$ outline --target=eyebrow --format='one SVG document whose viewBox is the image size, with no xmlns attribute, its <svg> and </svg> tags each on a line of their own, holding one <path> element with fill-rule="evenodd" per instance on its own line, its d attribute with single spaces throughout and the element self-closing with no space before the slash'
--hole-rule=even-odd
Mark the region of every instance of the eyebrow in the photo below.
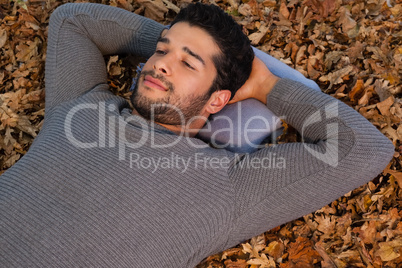
<svg viewBox="0 0 402 268">
<path fill-rule="evenodd" d="M 187 47 L 184 47 L 183 50 L 185 52 L 199 61 L 205 66 L 205 62 L 200 55 L 197 54 L 191 50 Z M 170 41 L 169 39 L 165 37 L 162 37 L 158 39 L 158 42 L 164 43 L 169 45 Z"/>
</svg>

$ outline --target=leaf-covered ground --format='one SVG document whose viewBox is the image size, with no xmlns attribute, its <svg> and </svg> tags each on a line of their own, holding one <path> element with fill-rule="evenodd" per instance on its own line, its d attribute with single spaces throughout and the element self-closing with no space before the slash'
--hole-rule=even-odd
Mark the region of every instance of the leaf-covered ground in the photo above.
<svg viewBox="0 0 402 268">
<path fill-rule="evenodd" d="M 254 45 L 293 67 L 318 83 L 323 91 L 348 104 L 364 116 L 392 141 L 395 146 L 394 158 L 382 173 L 371 181 L 319 210 L 304 217 L 275 228 L 233 248 L 208 258 L 196 267 L 298 267 L 401 267 L 402 259 L 402 105 L 402 0 L 285 0 L 281 1 L 267 0 L 203 0 L 219 5 L 238 21 Z M 24 155 L 42 126 L 44 115 L 44 64 L 46 56 L 47 28 L 50 14 L 57 6 L 71 0 L 0 0 L 0 174 L 10 167 Z M 91 1 L 120 7 L 151 18 L 165 24 L 169 23 L 183 5 L 192 0 L 100 0 Z M 106 59 L 110 84 L 115 93 L 126 97 L 138 61 L 129 56 L 113 56 Z M 279 142 L 292 142 L 299 138 L 290 125 Z"/>
</svg>

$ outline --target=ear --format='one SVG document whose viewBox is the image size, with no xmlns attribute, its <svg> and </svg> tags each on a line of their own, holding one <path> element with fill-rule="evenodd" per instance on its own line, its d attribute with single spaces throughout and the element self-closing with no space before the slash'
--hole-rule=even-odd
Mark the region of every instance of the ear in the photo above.
<svg viewBox="0 0 402 268">
<path fill-rule="evenodd" d="M 220 111 L 228 102 L 231 96 L 231 92 L 228 90 L 217 90 L 219 91 L 215 91 L 211 96 L 210 99 L 207 104 L 205 109 L 208 113 L 213 114 L 214 114 Z"/>
</svg>

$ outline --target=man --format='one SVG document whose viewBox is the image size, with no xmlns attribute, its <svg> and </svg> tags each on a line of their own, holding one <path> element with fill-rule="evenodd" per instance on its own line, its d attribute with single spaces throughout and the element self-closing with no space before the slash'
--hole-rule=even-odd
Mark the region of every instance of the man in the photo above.
<svg viewBox="0 0 402 268">
<path fill-rule="evenodd" d="M 229 83 L 219 66 L 219 60 L 228 48 L 222 47 L 210 32 L 220 26 L 202 28 L 193 21 L 202 21 L 202 12 L 228 21 L 225 14 L 212 7 L 196 5 L 182 11 L 170 30 L 165 31 L 162 25 L 120 9 L 94 4 L 66 4 L 53 13 L 50 24 L 46 70 L 46 114 L 43 128 L 28 152 L 19 162 L 0 177 L 0 265 L 6 267 L 193 267 L 204 258 L 276 226 L 318 209 L 372 178 L 382 171 L 393 155 L 393 145 L 371 124 L 351 108 L 329 96 L 293 81 L 274 76 L 261 61 L 255 59 L 247 82 L 237 91 L 234 101 L 251 97 L 267 104 L 276 115 L 282 116 L 303 135 L 305 143 L 282 144 L 261 149 L 251 154 L 237 154 L 221 149 L 214 149 L 194 136 L 209 115 L 221 110 L 245 79 L 241 78 L 235 85 L 213 82 L 221 80 Z M 140 76 L 132 99 L 135 110 L 131 110 L 125 100 L 112 94 L 108 89 L 103 54 L 132 53 L 151 57 Z"/>
<path fill-rule="evenodd" d="M 240 27 L 228 16 L 216 6 L 203 7 L 199 4 L 187 8 L 188 12 L 180 12 L 172 24 L 171 29 L 166 33 L 162 33 L 162 37 L 158 41 L 155 53 L 150 58 L 144 66 L 131 99 L 136 112 L 146 119 L 151 120 L 151 112 L 154 112 L 152 120 L 179 134 L 184 131 L 191 135 L 197 134 L 199 129 L 203 127 L 208 116 L 221 110 L 226 104 L 235 92 L 247 79 L 251 71 L 251 65 L 254 55 L 248 39 L 242 32 Z M 193 33 L 185 36 L 184 32 Z M 213 16 L 217 13 L 221 16 Z M 220 27 L 211 28 L 215 25 Z"/>
</svg>

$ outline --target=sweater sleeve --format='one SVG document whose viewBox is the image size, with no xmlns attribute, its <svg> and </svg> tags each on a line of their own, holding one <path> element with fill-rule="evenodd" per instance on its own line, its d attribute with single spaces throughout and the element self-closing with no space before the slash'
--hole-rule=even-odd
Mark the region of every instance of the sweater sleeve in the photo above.
<svg viewBox="0 0 402 268">
<path fill-rule="evenodd" d="M 98 85 L 107 83 L 107 73 L 103 55 L 130 53 L 145 57 L 151 56 L 155 49 L 157 41 L 164 27 L 159 23 L 119 8 L 98 4 L 80 3 L 78 4 L 66 4 L 57 8 L 51 16 L 49 24 L 47 55 L 45 72 L 46 80 L 46 109 L 49 109 L 62 102 L 73 99 Z"/>
<path fill-rule="evenodd" d="M 252 154 L 234 157 L 229 170 L 229 175 L 234 184 L 235 198 L 235 219 L 229 234 L 228 247 L 282 224 L 317 210 L 377 176 L 391 160 L 394 152 L 393 144 L 362 116 L 350 107 L 330 96 L 307 87 L 302 84 L 286 79 L 280 79 L 267 98 L 267 104 L 276 115 L 283 116 L 288 123 L 297 129 L 302 136 L 304 142 L 282 144 L 262 149 Z"/>
</svg>

